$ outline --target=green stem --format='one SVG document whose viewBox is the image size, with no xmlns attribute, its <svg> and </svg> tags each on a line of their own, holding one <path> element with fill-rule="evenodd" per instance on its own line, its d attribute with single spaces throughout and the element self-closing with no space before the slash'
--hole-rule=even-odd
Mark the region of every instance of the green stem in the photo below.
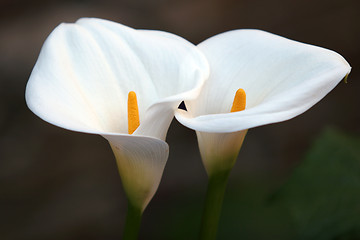
<svg viewBox="0 0 360 240">
<path fill-rule="evenodd" d="M 128 209 L 127 212 L 126 219 L 123 236 L 123 240 L 135 240 L 137 239 L 140 227 L 142 215 L 142 211 L 140 208 L 133 206 L 129 201 L 128 205 Z"/>
<path fill-rule="evenodd" d="M 230 174 L 230 170 L 222 172 L 209 176 L 209 180 L 207 190 L 205 202 L 205 206 L 202 218 L 202 223 L 200 231 L 200 240 L 215 240 L 217 232 L 218 224 L 221 212 L 222 204 L 228 180 Z"/>
</svg>

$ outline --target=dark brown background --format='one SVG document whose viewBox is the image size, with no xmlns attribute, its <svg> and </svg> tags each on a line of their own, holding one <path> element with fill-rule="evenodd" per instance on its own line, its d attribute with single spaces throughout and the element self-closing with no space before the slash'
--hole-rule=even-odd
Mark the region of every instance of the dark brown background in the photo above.
<svg viewBox="0 0 360 240">
<path fill-rule="evenodd" d="M 360 60 L 360 6 L 358 0 L 272 0 L 107 0 L 49 1 L 1 0 L 0 5 L 0 239 L 120 239 L 126 208 L 126 202 L 112 152 L 106 141 L 99 136 L 70 132 L 51 125 L 39 119 L 27 109 L 24 99 L 25 86 L 43 42 L 52 29 L 62 22 L 72 22 L 81 17 L 99 17 L 122 23 L 135 28 L 156 29 L 172 32 L 181 36 L 196 44 L 209 37 L 227 30 L 243 28 L 255 28 L 269 31 L 289 38 L 335 50 L 345 57 L 353 68 L 347 84 L 343 82 L 322 101 L 303 115 L 289 121 L 250 130 L 230 179 L 230 186 L 242 176 L 250 176 L 273 186 L 281 185 L 304 155 L 314 139 L 327 126 L 334 126 L 353 135 L 360 134 L 359 94 L 360 90 L 358 65 Z M 193 239 L 198 225 L 188 226 L 188 219 L 183 219 L 172 209 L 190 206 L 195 210 L 194 215 L 199 216 L 206 185 L 206 174 L 201 164 L 194 132 L 182 127 L 174 120 L 169 130 L 170 155 L 159 190 L 145 212 L 141 232 L 141 239 L 162 239 L 163 222 L 172 223 L 191 232 L 188 239 Z"/>
</svg>

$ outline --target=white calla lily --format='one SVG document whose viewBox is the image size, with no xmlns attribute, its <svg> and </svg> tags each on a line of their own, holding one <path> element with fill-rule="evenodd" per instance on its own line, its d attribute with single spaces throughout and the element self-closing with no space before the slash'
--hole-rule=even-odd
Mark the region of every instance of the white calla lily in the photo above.
<svg viewBox="0 0 360 240">
<path fill-rule="evenodd" d="M 187 111 L 178 110 L 175 115 L 182 124 L 196 131 L 202 159 L 209 177 L 200 235 L 200 240 L 215 240 L 221 208 L 229 174 L 235 162 L 247 131 L 247 129 L 267 124 L 288 120 L 306 111 L 325 96 L 330 91 L 349 73 L 351 68 L 342 56 L 330 50 L 294 41 L 259 30 L 234 30 L 213 37 L 199 44 L 199 49 L 205 54 L 210 66 L 210 75 L 197 98 L 185 101 Z"/>
<path fill-rule="evenodd" d="M 214 152 L 213 146 L 217 145 L 216 150 L 224 155 L 224 151 L 231 155 L 238 152 L 247 129 L 267 124 L 288 120 L 306 111 L 325 96 L 329 92 L 349 73 L 351 68 L 342 56 L 330 50 L 298 42 L 259 30 L 232 30 L 208 39 L 198 45 L 199 49 L 205 54 L 210 66 L 210 76 L 196 99 L 185 101 L 188 111 L 178 110 L 175 116 L 184 125 L 197 131 L 200 149 L 208 174 L 214 167 L 211 158 L 218 158 Z M 240 87 L 246 91 L 246 109 L 238 112 L 230 112 L 235 93 Z M 224 144 L 212 144 L 215 142 L 223 142 Z M 237 134 L 237 140 L 226 140 L 230 138 L 235 139 Z M 232 142 L 232 148 L 227 142 Z"/>
<path fill-rule="evenodd" d="M 165 140 L 167 131 L 174 115 L 174 111 L 183 100 L 190 100 L 196 97 L 209 73 L 208 64 L 201 52 L 193 45 L 180 37 L 166 32 L 146 30 L 136 30 L 123 25 L 102 19 L 84 18 L 73 24 L 61 24 L 51 33 L 45 42 L 27 85 L 26 92 L 26 101 L 29 108 L 37 115 L 46 121 L 63 128 L 76 131 L 101 135 L 109 141 L 116 157 L 124 188 L 130 201 L 143 211 L 158 187 L 168 155 L 168 146 Z M 127 98 L 130 91 L 134 91 L 137 96 L 140 125 L 132 135 L 128 133 Z"/>
</svg>

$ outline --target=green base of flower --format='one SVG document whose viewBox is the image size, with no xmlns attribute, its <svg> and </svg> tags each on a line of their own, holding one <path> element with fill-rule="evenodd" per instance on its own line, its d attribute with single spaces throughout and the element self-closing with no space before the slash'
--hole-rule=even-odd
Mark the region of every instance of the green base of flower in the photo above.
<svg viewBox="0 0 360 240">
<path fill-rule="evenodd" d="M 127 212 L 126 219 L 123 236 L 123 240 L 136 240 L 138 237 L 138 235 L 140 227 L 142 215 L 142 211 L 140 208 L 136 207 L 134 207 L 129 201 L 128 205 L 128 209 Z"/>
<path fill-rule="evenodd" d="M 228 180 L 229 175 L 231 170 L 226 170 L 228 171 L 223 171 L 209 176 L 209 180 L 207 190 L 203 215 L 202 218 L 202 223 L 200 231 L 200 240 L 215 240 L 217 232 L 218 224 L 221 212 L 223 200 Z"/>
</svg>

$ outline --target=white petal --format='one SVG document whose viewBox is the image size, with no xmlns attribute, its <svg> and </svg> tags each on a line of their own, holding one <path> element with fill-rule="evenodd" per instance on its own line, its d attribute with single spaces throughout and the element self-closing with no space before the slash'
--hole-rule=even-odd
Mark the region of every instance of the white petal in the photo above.
<svg viewBox="0 0 360 240">
<path fill-rule="evenodd" d="M 168 144 L 161 140 L 154 138 L 139 136 L 130 136 L 126 135 L 122 136 L 112 135 L 103 135 L 109 142 L 112 148 L 116 158 L 120 174 L 125 192 L 130 202 L 136 206 L 144 210 L 155 193 L 159 185 L 169 152 Z"/>
<path fill-rule="evenodd" d="M 211 69 L 210 76 L 196 101 L 186 101 L 188 112 L 179 110 L 176 114 L 177 119 L 186 126 L 196 130 L 208 132 L 234 132 L 262 125 L 288 120 L 302 113 L 307 110 L 320 100 L 340 82 L 350 71 L 350 67 L 343 57 L 332 51 L 322 48 L 297 42 L 258 30 L 235 30 L 212 37 L 200 44 L 199 48 L 207 58 Z M 246 110 L 229 114 L 235 93 L 238 88 L 243 88 L 247 95 L 247 105 Z"/>
<path fill-rule="evenodd" d="M 169 109 L 175 109 L 183 99 L 191 99 L 195 97 L 208 74 L 208 68 L 207 61 L 195 46 L 183 39 L 172 34 L 158 31 L 151 31 L 137 30 L 109 21 L 97 19 L 80 19 L 76 24 L 61 24 L 50 34 L 42 49 L 27 86 L 26 93 L 26 100 L 29 107 L 32 111 L 45 120 L 58 126 L 72 130 L 93 133 L 127 133 L 127 95 L 129 91 L 135 91 L 138 98 L 141 127 L 133 134 L 148 135 L 164 139 L 173 114 Z M 157 127 L 150 130 L 144 127 L 159 120 Z M 166 111 L 157 107 L 158 103 L 165 106 Z"/>
</svg>

